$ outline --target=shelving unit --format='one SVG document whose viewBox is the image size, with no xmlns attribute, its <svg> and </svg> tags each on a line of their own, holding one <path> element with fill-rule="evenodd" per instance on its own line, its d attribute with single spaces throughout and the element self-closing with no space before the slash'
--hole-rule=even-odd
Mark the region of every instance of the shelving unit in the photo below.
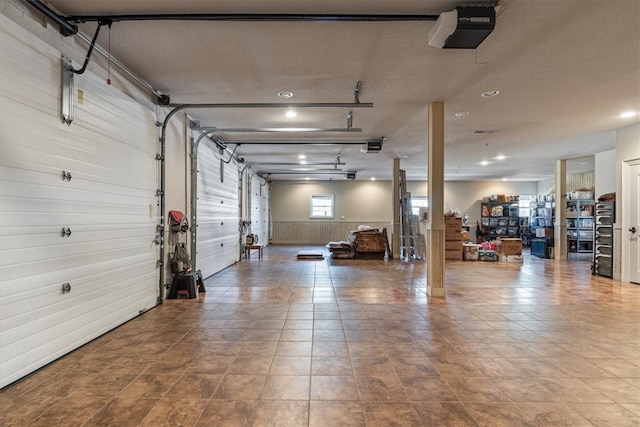
<svg viewBox="0 0 640 427">
<path fill-rule="evenodd" d="M 594 200 L 585 200 L 578 199 L 567 201 L 566 213 L 568 248 L 569 253 L 593 253 L 594 231 L 594 212 L 595 204 Z"/>
<path fill-rule="evenodd" d="M 520 237 L 520 232 L 519 209 L 518 201 L 512 201 L 508 202 L 481 202 L 481 232 L 483 240 L 491 240 L 500 237 Z"/>
<path fill-rule="evenodd" d="M 554 233 L 555 203 L 552 195 L 539 195 L 533 197 L 530 203 L 530 213 L 529 220 L 530 232 L 532 237 L 530 242 L 531 254 L 543 258 L 551 258 L 554 245 L 553 237 Z"/>
<path fill-rule="evenodd" d="M 534 235 L 536 230 L 540 228 L 549 228 L 553 229 L 555 214 L 555 202 L 553 201 L 540 200 L 546 196 L 538 196 L 538 201 L 530 201 L 530 210 L 529 225 Z"/>
<path fill-rule="evenodd" d="M 613 224 L 615 220 L 615 201 L 608 202 L 597 202 L 595 209 L 594 253 L 592 273 L 596 275 L 613 278 L 613 238 Z"/>
</svg>

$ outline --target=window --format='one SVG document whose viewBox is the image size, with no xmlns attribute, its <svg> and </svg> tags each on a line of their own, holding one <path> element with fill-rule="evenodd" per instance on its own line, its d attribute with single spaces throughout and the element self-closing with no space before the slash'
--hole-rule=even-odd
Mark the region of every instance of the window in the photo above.
<svg viewBox="0 0 640 427">
<path fill-rule="evenodd" d="M 311 207 L 310 218 L 334 218 L 334 195 L 311 195 Z"/>
<path fill-rule="evenodd" d="M 428 201 L 427 197 L 412 197 L 411 203 L 412 207 L 412 214 L 415 215 L 419 215 L 420 208 L 427 208 L 428 206 Z"/>
<path fill-rule="evenodd" d="M 520 195 L 519 198 L 519 217 L 529 217 L 530 215 L 530 211 L 531 195 Z"/>
</svg>

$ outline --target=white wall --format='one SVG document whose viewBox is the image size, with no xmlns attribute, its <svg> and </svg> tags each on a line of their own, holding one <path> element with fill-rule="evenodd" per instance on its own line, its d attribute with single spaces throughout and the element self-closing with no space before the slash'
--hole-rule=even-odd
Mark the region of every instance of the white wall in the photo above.
<svg viewBox="0 0 640 427">
<path fill-rule="evenodd" d="M 595 190 L 594 195 L 596 199 L 604 194 L 614 192 L 616 191 L 616 176 L 615 172 L 616 166 L 616 149 L 595 154 Z"/>
<path fill-rule="evenodd" d="M 335 194 L 335 220 L 352 221 L 378 221 L 391 222 L 391 183 L 387 181 L 338 181 L 324 182 L 302 181 L 277 181 L 272 184 L 271 214 L 273 221 L 309 221 L 311 196 L 321 194 Z"/>
<path fill-rule="evenodd" d="M 392 186 L 390 181 L 353 181 L 323 182 L 280 181 L 272 184 L 272 221 L 309 221 L 309 207 L 312 194 L 335 194 L 336 213 L 334 221 L 343 221 L 367 223 L 390 223 L 392 214 Z M 444 203 L 451 209 L 458 208 L 461 213 L 467 212 L 469 216 L 469 223 L 473 225 L 480 220 L 480 201 L 482 197 L 494 194 L 537 194 L 537 182 L 495 181 L 450 181 L 444 183 Z M 427 197 L 427 182 L 408 182 L 407 189 L 415 197 Z"/>
</svg>

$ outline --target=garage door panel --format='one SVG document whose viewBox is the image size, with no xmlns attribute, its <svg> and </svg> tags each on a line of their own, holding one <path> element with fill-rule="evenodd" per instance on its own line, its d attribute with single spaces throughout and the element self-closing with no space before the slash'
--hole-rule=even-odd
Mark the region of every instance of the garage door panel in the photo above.
<svg viewBox="0 0 640 427">
<path fill-rule="evenodd" d="M 3 16 L 0 16 L 0 112 L 2 119 L 0 130 L 0 220 L 0 387 L 3 387 L 154 306 L 159 294 L 158 246 L 153 243 L 158 217 L 156 196 L 158 163 L 155 159 L 158 143 L 155 113 L 131 99 L 90 72 L 75 76 L 75 90 L 84 92 L 84 103 L 75 103 L 75 120 L 68 126 L 62 124 L 59 115 L 60 53 Z M 62 170 L 72 173 L 71 181 L 62 181 Z M 62 226 L 71 228 L 70 237 L 61 237 Z M 71 293 L 62 294 L 62 283 L 71 284 Z"/>
<path fill-rule="evenodd" d="M 208 277 L 238 261 L 240 248 L 240 237 L 238 229 L 239 217 L 238 172 L 236 165 L 231 164 L 223 164 L 224 172 L 224 181 L 220 181 L 220 172 L 221 162 L 216 156 L 217 151 L 208 140 L 200 144 L 198 151 L 198 180 L 197 187 L 198 193 L 197 216 L 197 268 L 201 270 L 204 276 Z"/>
<path fill-rule="evenodd" d="M 42 307 L 50 302 L 48 297 L 61 294 L 63 282 L 72 284 L 74 291 L 63 299 L 75 300 L 76 294 L 80 295 L 88 289 L 92 292 L 99 292 L 108 293 L 108 287 L 120 288 L 124 281 L 134 281 L 145 280 L 149 274 L 155 274 L 156 269 L 151 267 L 147 256 L 139 255 L 124 265 L 118 259 L 80 266 L 70 273 L 63 270 L 50 273 L 36 274 L 26 277 L 18 277 L 3 282 L 2 296 L 3 300 L 3 309 L 0 313 L 0 320 L 17 315 L 14 309 L 19 309 L 25 312 Z M 29 307 L 17 307 L 24 299 L 30 299 Z M 131 293 L 138 290 L 135 286 L 130 289 Z M 7 304 L 6 311 L 4 304 Z"/>
</svg>

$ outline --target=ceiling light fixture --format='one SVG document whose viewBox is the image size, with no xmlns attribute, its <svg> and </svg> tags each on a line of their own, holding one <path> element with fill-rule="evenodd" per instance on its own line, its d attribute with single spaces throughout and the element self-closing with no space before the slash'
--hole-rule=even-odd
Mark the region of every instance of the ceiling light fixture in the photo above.
<svg viewBox="0 0 640 427">
<path fill-rule="evenodd" d="M 502 155 L 499 155 L 494 158 L 497 160 L 502 160 L 506 159 L 506 156 Z"/>
<path fill-rule="evenodd" d="M 300 159 L 306 159 L 306 155 L 302 154 L 301 154 L 297 157 Z"/>
<path fill-rule="evenodd" d="M 623 119 L 635 117 L 638 113 L 634 111 L 626 111 L 620 114 L 620 118 L 624 118 Z"/>
<path fill-rule="evenodd" d="M 306 160 L 302 160 L 298 163 L 303 164 L 307 164 Z"/>
<path fill-rule="evenodd" d="M 293 97 L 293 92 L 289 91 L 279 91 L 277 94 L 278 97 L 287 99 Z"/>
<path fill-rule="evenodd" d="M 375 177 L 371 177 L 370 180 L 372 181 L 376 181 L 376 178 Z"/>
<path fill-rule="evenodd" d="M 484 92 L 480 95 L 483 97 L 492 97 L 496 96 L 501 92 L 497 90 L 489 90 Z"/>
<path fill-rule="evenodd" d="M 470 113 L 468 112 L 458 112 L 453 115 L 457 118 L 460 118 L 469 116 Z"/>
<path fill-rule="evenodd" d="M 293 118 L 297 117 L 297 113 L 293 110 L 288 110 L 285 114 L 286 117 L 289 118 Z"/>
<path fill-rule="evenodd" d="M 488 161 L 484 160 L 485 161 L 481 161 L 479 164 L 483 166 L 489 165 L 490 163 Z"/>
</svg>

